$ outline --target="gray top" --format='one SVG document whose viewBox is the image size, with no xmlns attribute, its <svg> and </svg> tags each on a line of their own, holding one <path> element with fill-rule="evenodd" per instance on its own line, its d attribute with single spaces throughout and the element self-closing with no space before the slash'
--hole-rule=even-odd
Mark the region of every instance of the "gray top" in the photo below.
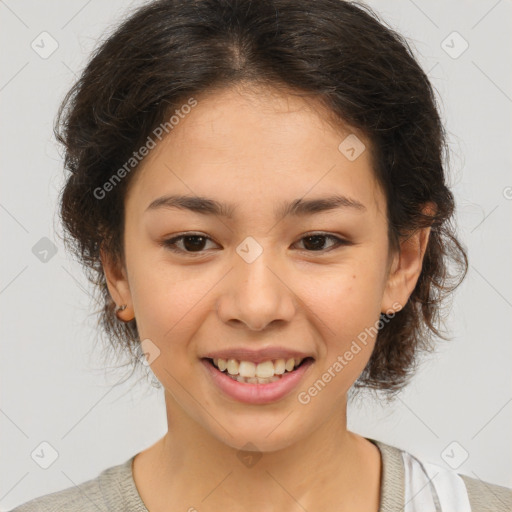
<svg viewBox="0 0 512 512">
<path fill-rule="evenodd" d="M 49 494 L 32 500 L 12 510 L 13 512 L 149 512 L 138 493 L 133 477 L 132 466 L 134 455 L 122 464 L 105 469 L 100 475 L 77 486 Z M 381 500 L 378 512 L 402 512 L 405 504 L 404 467 L 400 449 L 372 439 L 368 439 L 379 448 L 382 458 L 381 489 Z M 460 474 L 465 484 L 473 512 L 512 512 L 512 489 L 485 482 Z"/>
</svg>

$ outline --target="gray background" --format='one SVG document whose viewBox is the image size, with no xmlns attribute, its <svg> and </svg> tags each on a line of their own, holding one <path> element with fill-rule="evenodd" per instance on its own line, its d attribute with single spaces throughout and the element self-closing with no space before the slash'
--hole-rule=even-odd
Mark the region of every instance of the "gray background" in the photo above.
<svg viewBox="0 0 512 512">
<path fill-rule="evenodd" d="M 0 77 L 1 161 L 0 217 L 3 260 L 0 279 L 1 335 L 1 426 L 0 507 L 5 511 L 34 497 L 66 488 L 97 476 L 103 469 L 120 463 L 152 444 L 167 431 L 162 391 L 132 381 L 115 387 L 121 373 L 102 366 L 87 282 L 79 266 L 71 260 L 54 232 L 58 225 L 55 213 L 57 196 L 63 179 L 62 162 L 51 128 L 57 107 L 102 34 L 141 2 L 88 0 L 35 2 L 0 1 L 1 73 Z M 512 487 L 512 460 L 511 311 L 512 305 L 511 236 L 512 184 L 511 165 L 512 49 L 511 32 L 512 8 L 510 0 L 451 1 L 370 1 L 384 20 L 407 36 L 438 92 L 451 146 L 450 178 L 457 201 L 457 224 L 461 239 L 469 250 L 470 268 L 465 282 L 456 294 L 449 321 L 454 340 L 440 343 L 436 354 L 426 359 L 412 383 L 391 406 L 368 400 L 351 405 L 349 427 L 360 434 L 401 447 L 426 460 L 493 483 Z M 30 454 L 52 451 L 41 442 L 47 442 L 58 452 L 58 459 L 46 470 Z M 50 246 L 45 236 L 54 243 L 58 253 L 43 253 Z M 50 51 L 53 39 L 59 47 L 50 55 L 39 55 Z"/>
</svg>

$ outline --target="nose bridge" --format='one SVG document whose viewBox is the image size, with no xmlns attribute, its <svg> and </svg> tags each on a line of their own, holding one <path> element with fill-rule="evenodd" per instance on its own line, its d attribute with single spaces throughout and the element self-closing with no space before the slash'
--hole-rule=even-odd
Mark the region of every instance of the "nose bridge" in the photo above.
<svg viewBox="0 0 512 512">
<path fill-rule="evenodd" d="M 238 249 L 233 261 L 234 268 L 230 275 L 227 285 L 220 297 L 217 310 L 223 322 L 242 323 L 252 330 L 261 330 L 275 320 L 290 321 L 295 311 L 295 302 L 292 291 L 283 283 L 287 281 L 284 275 L 280 276 L 283 272 L 283 267 L 279 265 L 275 255 L 269 250 L 262 250 L 254 259 L 254 252 L 251 258 L 245 257 L 252 249 L 249 241 L 248 251 L 243 252 L 243 243 Z"/>
</svg>

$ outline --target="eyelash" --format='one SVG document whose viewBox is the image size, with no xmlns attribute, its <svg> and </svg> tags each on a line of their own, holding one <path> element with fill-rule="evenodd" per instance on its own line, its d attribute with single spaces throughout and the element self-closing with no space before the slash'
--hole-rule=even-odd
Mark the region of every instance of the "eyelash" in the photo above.
<svg viewBox="0 0 512 512">
<path fill-rule="evenodd" d="M 167 249 L 173 252 L 181 254 L 185 254 L 188 256 L 197 257 L 205 254 L 205 250 L 195 251 L 187 251 L 176 246 L 176 241 L 181 241 L 185 238 L 193 238 L 191 237 L 203 238 L 209 241 L 214 241 L 209 237 L 199 233 L 188 233 L 162 241 L 161 244 Z M 304 240 L 304 239 L 317 236 L 332 240 L 336 243 L 333 246 L 327 249 L 315 250 L 302 249 L 303 252 L 312 253 L 320 253 L 322 254 L 345 245 L 351 245 L 351 242 L 330 234 L 322 232 L 315 232 L 313 233 L 308 233 L 299 239 L 299 241 Z"/>
</svg>

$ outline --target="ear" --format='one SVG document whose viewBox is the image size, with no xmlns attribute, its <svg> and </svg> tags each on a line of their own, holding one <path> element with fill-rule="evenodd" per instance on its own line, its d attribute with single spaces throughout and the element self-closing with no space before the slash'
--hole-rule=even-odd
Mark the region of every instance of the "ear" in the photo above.
<svg viewBox="0 0 512 512">
<path fill-rule="evenodd" d="M 131 293 L 127 277 L 125 268 L 114 260 L 106 251 L 100 248 L 100 257 L 106 279 L 107 287 L 112 298 L 118 307 L 126 304 L 126 309 L 116 313 L 119 319 L 126 322 L 134 319 L 134 314 Z"/>
<path fill-rule="evenodd" d="M 402 309 L 406 304 L 416 285 L 422 269 L 424 255 L 426 250 L 431 229 L 429 226 L 415 231 L 404 240 L 400 242 L 399 250 L 393 255 L 382 300 L 381 309 L 381 313 L 388 313 Z M 426 214 L 432 211 L 432 206 L 427 206 L 422 212 Z"/>
</svg>

